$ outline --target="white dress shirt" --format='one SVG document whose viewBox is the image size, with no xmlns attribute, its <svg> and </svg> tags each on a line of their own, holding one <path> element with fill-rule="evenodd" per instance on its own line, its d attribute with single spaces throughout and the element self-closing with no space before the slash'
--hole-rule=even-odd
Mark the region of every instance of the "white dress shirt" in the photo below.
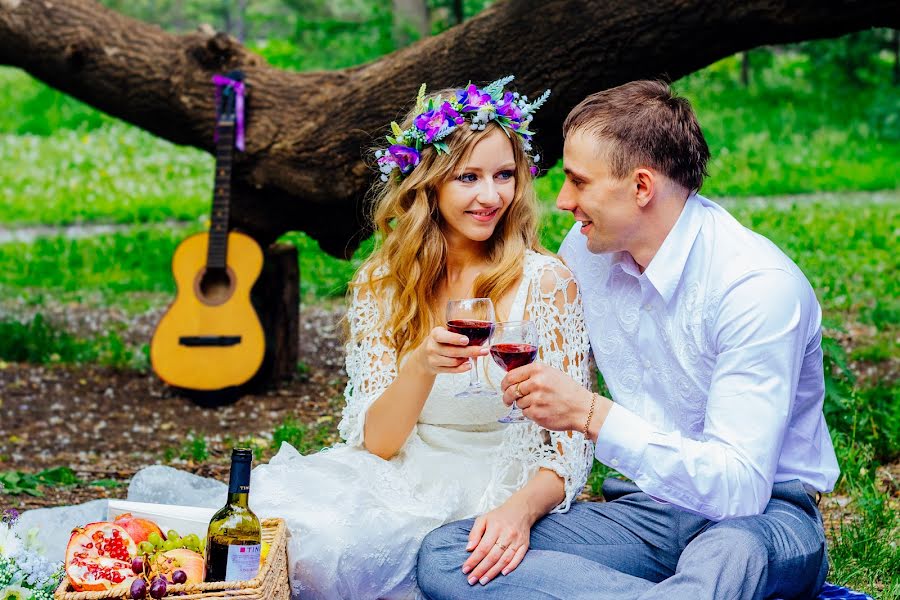
<svg viewBox="0 0 900 600">
<path fill-rule="evenodd" d="M 821 310 L 810 284 L 799 268 L 770 241 L 740 225 L 723 207 L 694 194 L 643 274 L 629 253 L 591 254 L 577 223 L 559 249 L 581 286 L 592 350 L 614 402 L 597 438 L 595 458 L 631 478 L 646 494 L 715 520 L 764 512 L 774 483 L 799 479 L 809 491 L 831 491 L 840 472 L 823 413 L 824 384 L 821 342 Z"/>
</svg>

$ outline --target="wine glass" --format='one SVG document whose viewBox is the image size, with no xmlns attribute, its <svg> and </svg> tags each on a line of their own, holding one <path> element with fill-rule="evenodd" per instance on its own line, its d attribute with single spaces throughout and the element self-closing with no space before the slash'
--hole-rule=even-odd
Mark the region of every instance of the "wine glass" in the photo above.
<svg viewBox="0 0 900 600">
<path fill-rule="evenodd" d="M 490 298 L 471 298 L 473 299 L 452 300 L 447 303 L 446 315 L 447 321 L 447 329 L 452 332 L 466 336 L 468 340 L 468 346 L 480 346 L 488 340 L 494 327 L 494 307 Z M 471 358 L 470 381 L 466 389 L 455 395 L 459 398 L 466 397 L 493 397 L 495 393 L 483 386 L 479 379 L 477 371 L 477 358 Z"/>
<path fill-rule="evenodd" d="M 537 357 L 537 333 L 534 323 L 530 321 L 511 321 L 496 323 L 491 336 L 490 353 L 494 361 L 502 368 L 507 371 L 532 363 Z M 514 399 L 508 414 L 497 420 L 502 423 L 522 423 L 530 421 L 517 406 Z"/>
</svg>

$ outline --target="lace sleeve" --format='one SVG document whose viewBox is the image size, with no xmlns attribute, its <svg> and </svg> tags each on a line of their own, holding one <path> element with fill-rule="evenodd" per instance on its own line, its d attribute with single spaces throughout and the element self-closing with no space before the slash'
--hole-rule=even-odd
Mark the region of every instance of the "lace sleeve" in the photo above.
<svg viewBox="0 0 900 600">
<path fill-rule="evenodd" d="M 347 314 L 350 337 L 345 347 L 348 381 L 344 394 L 346 400 L 338 430 L 342 438 L 351 446 L 362 446 L 366 413 L 371 404 L 383 393 L 397 375 L 396 353 L 390 346 L 380 327 L 384 320 L 383 315 L 384 306 L 369 292 L 355 287 Z"/>
<path fill-rule="evenodd" d="M 589 387 L 589 342 L 580 293 L 573 274 L 558 259 L 540 256 L 538 265 L 533 274 L 526 306 L 526 318 L 535 322 L 539 337 L 539 353 L 538 360 L 562 371 L 585 387 Z M 554 471 L 565 480 L 565 499 L 550 512 L 565 512 L 585 485 L 593 462 L 593 444 L 579 432 L 559 432 L 547 430 L 530 424 L 523 433 L 529 438 L 523 441 L 527 450 L 530 470 L 546 468 Z"/>
</svg>

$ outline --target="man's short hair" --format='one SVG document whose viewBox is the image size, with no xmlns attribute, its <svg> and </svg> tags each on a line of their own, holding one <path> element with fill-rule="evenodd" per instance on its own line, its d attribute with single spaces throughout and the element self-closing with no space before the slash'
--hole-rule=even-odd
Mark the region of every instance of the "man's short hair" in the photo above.
<svg viewBox="0 0 900 600">
<path fill-rule="evenodd" d="M 610 144 L 606 158 L 615 177 L 621 178 L 627 176 L 637 167 L 649 167 L 659 171 L 689 190 L 696 191 L 701 188 L 710 154 L 699 124 L 688 100 L 675 95 L 668 84 L 662 81 L 640 80 L 596 93 L 587 97 L 570 112 L 563 125 L 563 138 L 575 131 L 582 131 Z"/>
</svg>

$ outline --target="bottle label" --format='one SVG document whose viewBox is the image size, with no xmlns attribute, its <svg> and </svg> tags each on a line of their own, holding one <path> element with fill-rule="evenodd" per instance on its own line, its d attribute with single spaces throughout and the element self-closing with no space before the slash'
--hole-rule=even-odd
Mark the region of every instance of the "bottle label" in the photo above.
<svg viewBox="0 0 900 600">
<path fill-rule="evenodd" d="M 253 544 L 251 545 L 232 545 L 228 546 L 228 551 L 226 568 L 225 581 L 244 581 L 254 579 L 258 573 L 261 554 L 261 544 Z"/>
</svg>

